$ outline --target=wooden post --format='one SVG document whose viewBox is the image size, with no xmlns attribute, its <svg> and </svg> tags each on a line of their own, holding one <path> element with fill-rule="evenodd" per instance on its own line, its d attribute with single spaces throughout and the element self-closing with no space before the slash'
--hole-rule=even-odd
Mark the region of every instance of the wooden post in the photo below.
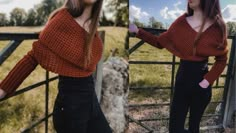
<svg viewBox="0 0 236 133">
<path fill-rule="evenodd" d="M 95 74 L 94 72 L 95 82 L 95 88 L 99 103 L 101 99 L 102 84 L 103 68 L 104 57 L 102 54 L 102 57 L 98 63 L 97 66 Z M 99 34 L 103 42 L 103 52 L 104 54 L 105 40 L 105 31 L 100 31 Z"/>
</svg>

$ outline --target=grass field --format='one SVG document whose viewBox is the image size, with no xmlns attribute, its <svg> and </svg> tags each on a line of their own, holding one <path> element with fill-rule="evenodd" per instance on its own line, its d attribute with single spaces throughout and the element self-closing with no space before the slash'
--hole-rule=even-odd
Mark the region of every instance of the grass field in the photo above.
<svg viewBox="0 0 236 133">
<path fill-rule="evenodd" d="M 0 133 L 17 133 L 23 128 L 29 125 L 33 122 L 44 116 L 44 100 L 45 86 L 43 86 L 18 96 L 7 100 L 0 103 Z M 118 48 L 119 52 L 118 56 L 127 57 L 126 53 L 124 50 L 124 43 L 127 32 L 127 28 L 117 27 L 100 27 L 99 30 L 105 30 L 106 34 L 105 39 L 105 48 L 104 55 L 106 59 L 109 55 L 110 49 L 114 48 Z M 27 40 L 22 43 L 13 53 L 0 67 L 0 80 L 2 80 L 20 59 L 32 48 L 32 44 L 34 40 Z M 25 80 L 19 88 L 19 89 L 41 81 L 45 80 L 45 70 L 38 66 Z M 0 32 L 14 32 L 12 33 L 21 32 L 19 33 L 26 32 L 36 32 L 40 31 L 43 27 L 1 27 Z M 57 93 L 57 81 L 50 82 L 50 92 L 49 111 L 51 113 L 54 102 L 55 97 Z M 44 133 L 44 125 L 43 123 L 38 127 L 34 128 L 31 132 L 38 133 Z M 0 41 L 0 51 L 7 45 L 9 41 Z M 53 132 L 51 118 L 49 124 L 50 132 Z M 51 73 L 50 74 L 51 77 L 55 76 L 55 74 Z"/>
</svg>

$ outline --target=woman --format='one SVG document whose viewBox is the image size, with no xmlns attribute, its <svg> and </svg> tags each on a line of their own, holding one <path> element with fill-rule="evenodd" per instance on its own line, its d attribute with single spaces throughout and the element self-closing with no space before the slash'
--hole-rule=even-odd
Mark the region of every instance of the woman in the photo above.
<svg viewBox="0 0 236 133">
<path fill-rule="evenodd" d="M 180 58 L 180 65 L 177 72 L 174 94 L 172 101 L 171 108 L 169 126 L 169 132 L 172 133 L 185 133 L 183 132 L 199 133 L 199 126 L 201 118 L 205 110 L 211 99 L 212 91 L 212 85 L 216 79 L 220 76 L 226 65 L 228 48 L 227 47 L 227 43 L 226 26 L 222 18 L 219 2 L 219 0 L 188 0 L 188 11 L 175 20 L 167 31 L 163 33 L 159 36 L 155 36 L 147 32 L 142 29 L 138 29 L 135 25 L 130 25 L 129 30 L 131 32 L 135 32 L 137 37 L 142 39 L 153 46 L 161 49 L 165 48 Z M 215 63 L 209 72 L 207 65 L 209 56 L 215 56 Z M 190 111 L 189 126 L 188 130 L 184 129 L 185 121 L 188 110 Z"/>
<path fill-rule="evenodd" d="M 58 93 L 54 104 L 53 117 L 53 122 L 55 130 L 59 133 L 112 133 L 111 129 L 100 107 L 94 88 L 94 80 L 91 74 L 95 71 L 96 66 L 102 55 L 102 42 L 98 35 L 97 30 L 99 15 L 102 5 L 103 0 L 67 0 L 62 7 L 56 10 L 50 15 L 49 20 L 41 33 L 40 31 L 39 39 L 33 43 L 33 47 L 24 58 L 20 60 L 1 83 L 0 86 L 0 98 L 13 95 L 17 88 L 23 81 L 36 67 L 39 64 L 47 70 L 59 74 Z"/>
</svg>

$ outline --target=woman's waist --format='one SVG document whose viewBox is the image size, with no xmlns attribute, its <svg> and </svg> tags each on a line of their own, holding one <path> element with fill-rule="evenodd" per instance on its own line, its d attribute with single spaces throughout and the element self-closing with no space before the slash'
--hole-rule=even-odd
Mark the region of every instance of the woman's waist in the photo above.
<svg viewBox="0 0 236 133">
<path fill-rule="evenodd" d="M 59 89 L 72 90 L 76 89 L 77 90 L 81 89 L 79 90 L 85 89 L 87 90 L 95 88 L 94 87 L 94 79 L 92 75 L 90 75 L 86 77 L 74 77 L 59 75 L 59 79 L 58 86 Z"/>
<path fill-rule="evenodd" d="M 183 71 L 187 72 L 196 73 L 204 71 L 204 72 L 208 71 L 208 59 L 200 61 L 196 61 L 186 60 L 180 59 L 180 63 L 179 68 L 180 69 Z"/>
</svg>

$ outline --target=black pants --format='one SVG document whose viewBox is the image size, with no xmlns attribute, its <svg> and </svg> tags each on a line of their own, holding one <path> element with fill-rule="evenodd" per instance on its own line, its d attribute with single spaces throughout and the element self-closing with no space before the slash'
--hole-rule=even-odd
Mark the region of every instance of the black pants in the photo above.
<svg viewBox="0 0 236 133">
<path fill-rule="evenodd" d="M 53 115 L 53 122 L 55 130 L 59 133 L 112 133 L 111 129 L 101 109 L 95 92 L 94 85 L 94 80 L 92 76 L 76 78 L 74 77 L 68 77 L 59 75 L 59 81 L 58 86 L 59 92 L 57 96 L 54 104 Z"/>
<path fill-rule="evenodd" d="M 208 71 L 207 60 L 203 61 L 190 61 L 182 60 L 181 59 L 179 68 L 177 72 L 173 99 L 172 100 L 170 116 L 169 127 L 169 132 L 172 133 L 199 133 L 199 130 L 201 118 L 205 110 L 211 99 L 212 91 L 211 85 L 207 88 L 203 88 L 198 84 L 204 79 L 203 77 Z M 189 126 L 188 130 L 184 130 L 185 120 L 188 112 L 189 110 Z"/>
</svg>

